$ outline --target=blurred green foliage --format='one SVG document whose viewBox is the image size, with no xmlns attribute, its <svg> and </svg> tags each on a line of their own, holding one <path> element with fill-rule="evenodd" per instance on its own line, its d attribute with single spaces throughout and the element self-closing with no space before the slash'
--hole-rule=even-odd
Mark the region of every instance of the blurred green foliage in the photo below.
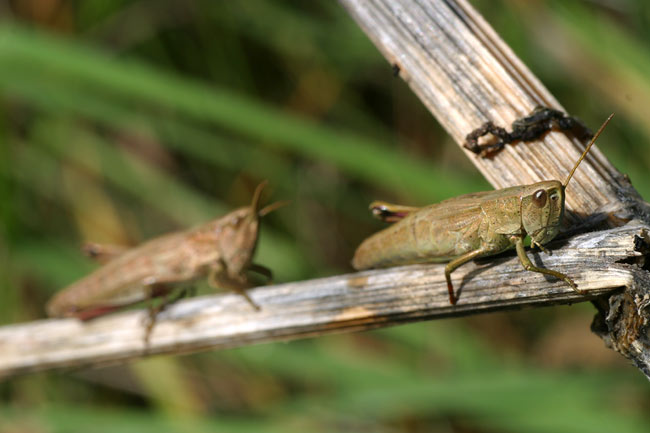
<svg viewBox="0 0 650 433">
<path fill-rule="evenodd" d="M 274 270 L 277 282 L 297 280 L 350 271 L 348 261 L 360 240 L 381 226 L 370 219 L 366 206 L 374 198 L 421 205 L 463 193 L 490 188 L 441 128 L 337 3 L 326 1 L 114 1 L 27 0 L 0 4 L 0 323 L 39 319 L 48 296 L 94 267 L 77 250 L 82 242 L 132 243 L 215 217 L 248 202 L 255 184 L 269 179 L 268 200 L 291 199 L 292 205 L 265 218 L 258 260 Z M 421 432 L 425 431 L 648 432 L 650 394 L 645 379 L 587 331 L 592 310 L 588 304 L 400 326 L 380 331 L 261 346 L 175 358 L 163 357 L 101 370 L 41 374 L 10 379 L 0 384 L 0 432 L 4 432 L 327 431 Z M 613 110 L 619 114 L 598 145 L 646 198 L 650 195 L 647 173 L 650 137 L 650 7 L 642 0 L 619 2 L 475 2 L 488 20 L 570 112 L 595 127 Z"/>
</svg>

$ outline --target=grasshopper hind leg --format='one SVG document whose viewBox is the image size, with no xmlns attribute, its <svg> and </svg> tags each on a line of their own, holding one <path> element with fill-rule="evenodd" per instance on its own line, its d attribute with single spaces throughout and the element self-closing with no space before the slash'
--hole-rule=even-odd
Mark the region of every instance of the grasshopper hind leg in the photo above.
<svg viewBox="0 0 650 433">
<path fill-rule="evenodd" d="M 105 264 L 121 255 L 127 251 L 128 251 L 129 247 L 119 245 L 103 244 L 89 242 L 82 244 L 81 249 L 83 254 L 101 264 Z"/>
<path fill-rule="evenodd" d="M 144 343 L 146 348 L 148 348 L 151 334 L 157 320 L 158 315 L 166 309 L 170 305 L 187 296 L 189 292 L 195 290 L 195 288 L 183 288 L 179 290 L 174 294 L 173 288 L 165 284 L 155 284 L 150 287 L 149 298 L 148 296 L 149 305 L 147 309 L 148 314 L 145 324 L 145 328 Z M 160 297 L 160 302 L 156 305 L 154 305 L 154 300 Z"/>
<path fill-rule="evenodd" d="M 421 209 L 416 207 L 393 204 L 382 201 L 375 201 L 370 204 L 369 208 L 375 218 L 379 219 L 385 222 L 392 223 L 396 222 L 404 218 L 410 214 Z"/>
</svg>

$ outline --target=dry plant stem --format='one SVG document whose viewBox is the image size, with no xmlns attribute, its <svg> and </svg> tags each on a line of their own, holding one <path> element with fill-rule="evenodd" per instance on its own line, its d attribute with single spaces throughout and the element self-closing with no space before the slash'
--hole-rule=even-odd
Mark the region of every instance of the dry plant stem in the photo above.
<svg viewBox="0 0 650 433">
<path fill-rule="evenodd" d="M 556 248 L 551 256 L 537 252 L 530 255 L 534 262 L 569 274 L 589 294 L 582 296 L 557 279 L 524 271 L 515 255 L 471 263 L 459 269 L 453 276 L 463 294 L 455 307 L 449 304 L 442 265 L 419 265 L 387 269 L 253 289 L 248 294 L 263 308 L 256 312 L 242 297 L 232 294 L 187 299 L 171 306 L 161 314 L 151 334 L 148 347 L 143 343 L 148 313 L 140 310 L 109 315 L 86 322 L 73 319 L 47 320 L 0 328 L 0 376 L 58 367 L 74 367 L 103 365 L 153 354 L 175 354 L 313 336 L 336 332 L 364 330 L 416 320 L 456 316 L 525 306 L 570 303 L 592 298 L 632 284 L 645 272 L 621 261 L 637 260 L 643 254 L 635 250 L 635 236 L 645 236 L 646 224 L 631 224 L 623 227 L 580 235 L 562 244 L 550 245 Z"/>
</svg>

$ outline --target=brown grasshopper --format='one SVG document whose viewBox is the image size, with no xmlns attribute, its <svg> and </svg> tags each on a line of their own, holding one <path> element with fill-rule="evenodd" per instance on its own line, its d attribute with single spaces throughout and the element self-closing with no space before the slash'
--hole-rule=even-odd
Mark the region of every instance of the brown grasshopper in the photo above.
<svg viewBox="0 0 650 433">
<path fill-rule="evenodd" d="M 155 238 L 131 249 L 91 244 L 85 248 L 86 253 L 105 265 L 56 294 L 45 307 L 50 317 L 74 317 L 85 320 L 111 312 L 125 306 L 163 296 L 163 304 L 156 310 L 150 309 L 151 322 L 147 329 L 147 336 L 153 325 L 154 316 L 169 302 L 168 296 L 178 287 L 207 276 L 210 286 L 231 289 L 242 295 L 256 309 L 260 309 L 244 290 L 252 286 L 245 272 L 254 271 L 270 279 L 272 275 L 270 270 L 252 262 L 257 243 L 260 218 L 287 202 L 277 202 L 259 210 L 260 196 L 266 182 L 262 182 L 256 189 L 250 206 L 240 208 L 224 216 L 188 230 L 175 232 Z"/>
<path fill-rule="evenodd" d="M 583 293 L 567 275 L 553 270 L 534 266 L 526 254 L 524 247 L 525 236 L 530 236 L 531 244 L 548 253 L 542 245 L 549 242 L 558 234 L 565 208 L 565 189 L 577 168 L 614 114 L 611 114 L 592 139 L 564 182 L 551 180 L 496 190 L 469 194 L 449 199 L 436 204 L 421 208 L 389 204 L 384 202 L 374 202 L 369 206 L 374 215 L 383 220 L 394 224 L 364 240 L 355 253 L 351 266 L 358 270 L 426 262 L 449 262 L 444 269 L 451 304 L 456 304 L 457 300 L 451 280 L 451 274 L 456 268 L 473 259 L 493 255 L 514 247 L 525 270 L 551 275 L 563 280 L 579 293 Z"/>
</svg>

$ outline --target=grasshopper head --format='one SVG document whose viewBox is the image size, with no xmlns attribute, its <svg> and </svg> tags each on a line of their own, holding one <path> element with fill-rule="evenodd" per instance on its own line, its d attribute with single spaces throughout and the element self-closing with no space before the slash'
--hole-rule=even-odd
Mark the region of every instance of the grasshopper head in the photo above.
<svg viewBox="0 0 650 433">
<path fill-rule="evenodd" d="M 272 211 L 287 204 L 285 201 L 277 202 L 266 206 L 260 209 L 260 199 L 263 188 L 267 185 L 267 181 L 263 181 L 256 189 L 250 206 L 237 210 L 234 214 L 230 224 L 232 230 L 227 234 L 221 235 L 227 238 L 222 244 L 224 256 L 223 258 L 227 265 L 229 270 L 234 273 L 240 273 L 249 267 L 257 245 L 259 230 L 260 219 Z"/>
<path fill-rule="evenodd" d="M 240 273 L 249 266 L 256 249 L 259 231 L 260 213 L 259 207 L 262 190 L 266 186 L 267 180 L 258 185 L 254 193 L 250 206 L 238 210 L 233 213 L 228 225 L 229 230 L 222 232 L 222 237 L 223 259 L 226 263 L 229 270 L 234 273 Z"/>
<path fill-rule="evenodd" d="M 564 211 L 565 196 L 564 191 L 564 187 L 560 181 L 542 181 L 528 186 L 526 194 L 522 195 L 522 223 L 525 230 L 531 238 L 534 243 L 541 244 L 547 243 L 551 240 L 558 234 Z"/>
</svg>

